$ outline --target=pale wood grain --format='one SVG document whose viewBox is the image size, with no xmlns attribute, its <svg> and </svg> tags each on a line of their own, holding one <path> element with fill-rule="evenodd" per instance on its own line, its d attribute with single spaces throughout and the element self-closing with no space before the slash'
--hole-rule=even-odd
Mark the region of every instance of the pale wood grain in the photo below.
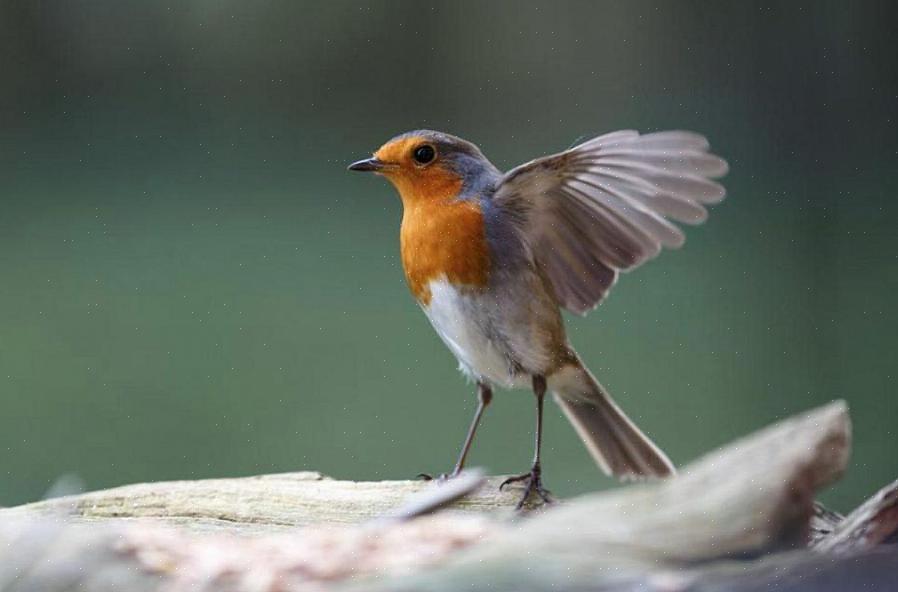
<svg viewBox="0 0 898 592">
<path fill-rule="evenodd" d="M 827 571 L 831 583 L 849 577 L 885 578 L 885 566 L 897 556 L 870 547 L 894 537 L 894 486 L 840 522 L 835 515 L 816 533 L 819 548 L 846 548 L 847 541 L 864 540 L 865 556 L 840 559 L 807 550 L 815 492 L 840 476 L 847 463 L 851 431 L 846 405 L 838 402 L 774 425 L 696 461 L 671 480 L 643 483 L 575 498 L 523 518 L 511 512 L 519 491 L 498 492 L 498 476 L 439 514 L 408 520 L 395 519 L 443 504 L 458 493 L 419 481 L 356 482 L 332 480 L 317 473 L 298 473 L 245 478 L 139 484 L 0 510 L 0 590 L 66 590 L 76 588 L 95 590 L 289 591 L 294 590 L 456 590 L 473 586 L 501 590 L 643 589 L 648 590 L 753 590 L 777 584 L 779 590 L 795 590 Z M 793 588 L 775 580 L 785 573 L 799 583 Z M 864 517 L 880 517 L 857 531 Z"/>
</svg>

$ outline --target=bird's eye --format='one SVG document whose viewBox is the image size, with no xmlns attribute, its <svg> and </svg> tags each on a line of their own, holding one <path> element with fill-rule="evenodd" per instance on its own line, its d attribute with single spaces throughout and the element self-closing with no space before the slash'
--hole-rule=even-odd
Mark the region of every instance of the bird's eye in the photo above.
<svg viewBox="0 0 898 592">
<path fill-rule="evenodd" d="M 413 153 L 413 158 L 418 164 L 425 165 L 433 161 L 436 156 L 436 152 L 433 146 L 425 144 L 416 148 Z"/>
</svg>

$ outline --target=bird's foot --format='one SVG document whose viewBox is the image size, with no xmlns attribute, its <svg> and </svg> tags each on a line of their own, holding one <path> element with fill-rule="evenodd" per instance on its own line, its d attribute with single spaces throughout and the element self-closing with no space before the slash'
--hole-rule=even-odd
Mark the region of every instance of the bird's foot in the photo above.
<svg viewBox="0 0 898 592">
<path fill-rule="evenodd" d="M 436 476 L 434 476 L 428 473 L 420 473 L 415 477 L 424 481 L 435 481 L 441 483 L 453 478 L 457 476 L 461 472 L 456 470 L 450 473 L 442 473 Z"/>
<path fill-rule="evenodd" d="M 524 494 L 516 506 L 516 510 L 521 510 L 531 495 L 536 494 L 544 504 L 549 504 L 554 502 L 550 492 L 543 487 L 541 477 L 541 466 L 536 462 L 529 472 L 520 475 L 507 478 L 499 487 L 500 491 L 507 485 L 519 482 L 525 482 Z"/>
</svg>

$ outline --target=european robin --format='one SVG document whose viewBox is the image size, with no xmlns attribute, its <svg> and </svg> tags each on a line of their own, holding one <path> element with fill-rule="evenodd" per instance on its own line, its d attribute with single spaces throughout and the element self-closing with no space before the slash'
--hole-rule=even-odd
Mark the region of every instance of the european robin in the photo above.
<svg viewBox="0 0 898 592">
<path fill-rule="evenodd" d="M 711 153 L 705 137 L 685 130 L 643 134 L 628 130 L 598 136 L 557 154 L 535 159 L 502 174 L 473 143 L 445 133 L 418 129 L 390 139 L 369 158 L 350 164 L 349 170 L 374 172 L 387 178 L 396 187 L 404 207 L 400 235 L 401 258 L 409 288 L 441 338 L 459 361 L 460 370 L 476 383 L 479 403 L 451 476 L 462 471 L 476 431 L 495 387 L 512 388 L 531 387 L 536 399 L 535 452 L 530 470 L 503 483 L 522 481 L 526 487 L 519 508 L 533 493 L 547 502 L 551 499 L 541 480 L 540 452 L 544 396 L 550 391 L 595 460 L 605 472 L 622 478 L 663 477 L 676 472 L 670 460 L 622 411 L 580 359 L 566 337 L 561 308 L 583 315 L 595 308 L 609 292 L 621 272 L 628 271 L 655 257 L 663 248 L 681 247 L 685 234 L 672 221 L 694 225 L 707 219 L 706 205 L 720 202 L 726 193 L 723 186 L 712 180 L 727 173 L 727 162 Z"/>
</svg>

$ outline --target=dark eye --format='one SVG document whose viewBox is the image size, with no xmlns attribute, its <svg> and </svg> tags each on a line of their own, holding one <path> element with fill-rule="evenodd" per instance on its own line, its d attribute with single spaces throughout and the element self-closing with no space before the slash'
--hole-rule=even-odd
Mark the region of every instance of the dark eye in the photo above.
<svg viewBox="0 0 898 592">
<path fill-rule="evenodd" d="M 435 159 L 436 153 L 434 147 L 426 144 L 416 148 L 413 153 L 413 157 L 416 162 L 423 165 L 431 162 Z"/>
</svg>

